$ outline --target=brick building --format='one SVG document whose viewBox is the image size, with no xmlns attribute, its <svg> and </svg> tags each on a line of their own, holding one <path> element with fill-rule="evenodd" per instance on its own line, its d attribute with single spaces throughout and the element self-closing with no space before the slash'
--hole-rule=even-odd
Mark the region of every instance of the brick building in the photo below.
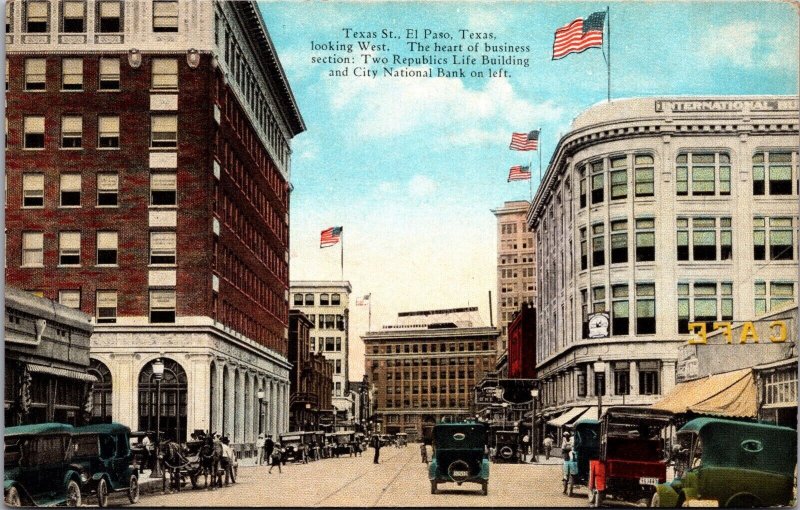
<svg viewBox="0 0 800 510">
<path fill-rule="evenodd" d="M 473 393 L 476 382 L 481 380 L 485 373 L 493 370 L 496 358 L 496 343 L 499 331 L 492 327 L 484 326 L 476 307 L 452 309 L 406 312 L 400 313 L 396 324 L 385 326 L 380 330 L 367 332 L 362 338 L 365 344 L 365 368 L 375 389 L 373 407 L 381 430 L 387 433 L 404 432 L 421 437 L 423 425 L 436 423 L 445 417 L 464 418 L 474 414 Z"/>
<path fill-rule="evenodd" d="M 118 421 L 140 429 L 155 429 L 155 387 L 151 371 L 152 361 L 162 359 L 167 366 L 161 391 L 163 432 L 184 440 L 192 429 L 210 429 L 228 434 L 239 446 L 254 442 L 258 420 L 256 393 L 262 389 L 268 394 L 267 429 L 273 433 L 287 429 L 289 392 L 287 352 L 290 139 L 306 129 L 255 2 L 122 1 L 100 0 L 96 2 L 35 0 L 7 3 L 7 282 L 91 314 L 96 322 L 91 348 L 92 367 L 108 376 L 95 400 L 111 400 L 104 411 Z"/>
<path fill-rule="evenodd" d="M 310 351 L 308 347 L 310 339 L 310 330 L 313 325 L 305 314 L 292 308 L 289 313 L 289 361 L 292 365 L 290 372 L 290 430 L 319 430 L 320 415 L 331 413 L 332 409 L 333 363 L 329 361 L 321 354 Z"/>
</svg>

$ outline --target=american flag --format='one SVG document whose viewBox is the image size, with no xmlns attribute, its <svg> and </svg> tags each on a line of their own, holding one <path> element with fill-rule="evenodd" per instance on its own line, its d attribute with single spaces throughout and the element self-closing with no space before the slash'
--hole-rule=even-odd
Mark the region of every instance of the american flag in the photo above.
<svg viewBox="0 0 800 510">
<path fill-rule="evenodd" d="M 371 293 L 369 293 L 360 298 L 356 298 L 356 305 L 359 306 L 364 306 L 368 304 L 371 296 Z"/>
<path fill-rule="evenodd" d="M 320 241 L 320 248 L 329 247 L 337 244 L 340 240 L 343 228 L 344 227 L 339 226 L 335 226 L 322 231 Z"/>
<path fill-rule="evenodd" d="M 512 137 L 509 149 L 521 151 L 532 151 L 538 149 L 539 130 L 535 130 L 528 133 L 512 133 Z"/>
<path fill-rule="evenodd" d="M 512 166 L 510 169 L 507 182 L 518 180 L 530 180 L 531 176 L 530 170 L 529 166 L 521 166 Z"/>
<path fill-rule="evenodd" d="M 599 11 L 591 14 L 586 20 L 579 18 L 568 24 L 556 30 L 553 48 L 553 53 L 552 60 L 559 59 L 573 52 L 578 53 L 593 47 L 602 47 L 603 41 L 603 34 L 606 12 Z"/>
</svg>

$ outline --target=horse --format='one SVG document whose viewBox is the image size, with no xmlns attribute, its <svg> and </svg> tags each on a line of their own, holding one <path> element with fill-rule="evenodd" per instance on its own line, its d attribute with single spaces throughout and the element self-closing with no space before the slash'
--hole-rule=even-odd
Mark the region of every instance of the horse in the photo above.
<svg viewBox="0 0 800 510">
<path fill-rule="evenodd" d="M 160 456 L 162 461 L 165 478 L 162 478 L 162 492 L 166 492 L 166 474 L 169 472 L 171 489 L 173 488 L 180 493 L 182 479 L 181 471 L 189 462 L 183 454 L 181 444 L 171 441 L 162 442 L 160 449 Z"/>
<path fill-rule="evenodd" d="M 220 465 L 222 454 L 222 446 L 219 440 L 215 439 L 213 435 L 209 434 L 203 439 L 204 443 L 199 452 L 201 469 L 204 475 L 205 487 L 208 488 L 208 476 L 211 475 L 211 487 L 212 491 L 216 486 L 222 487 L 222 477 L 220 469 Z"/>
</svg>

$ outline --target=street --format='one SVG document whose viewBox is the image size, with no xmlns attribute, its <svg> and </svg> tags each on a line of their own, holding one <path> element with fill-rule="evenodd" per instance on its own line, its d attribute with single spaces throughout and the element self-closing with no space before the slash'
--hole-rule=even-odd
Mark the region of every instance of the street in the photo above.
<svg viewBox="0 0 800 510">
<path fill-rule="evenodd" d="M 381 449 L 381 464 L 373 464 L 373 450 L 369 449 L 362 457 L 346 457 L 327 459 L 307 464 L 287 464 L 280 475 L 275 467 L 270 475 L 267 466 L 240 466 L 238 484 L 213 491 L 202 489 L 170 494 L 143 494 L 137 506 L 167 506 L 171 507 L 214 506 L 343 507 L 378 507 L 401 506 L 426 507 L 479 507 L 528 506 L 555 507 L 586 506 L 586 489 L 578 489 L 572 499 L 561 493 L 561 462 L 540 465 L 522 464 L 492 464 L 489 485 L 489 496 L 481 496 L 479 486 L 475 484 L 466 484 L 460 487 L 454 484 L 443 484 L 438 495 L 431 495 L 426 466 L 421 462 L 418 445 L 412 444 L 404 448 L 388 447 Z M 124 504 L 121 498 L 118 504 Z"/>
</svg>

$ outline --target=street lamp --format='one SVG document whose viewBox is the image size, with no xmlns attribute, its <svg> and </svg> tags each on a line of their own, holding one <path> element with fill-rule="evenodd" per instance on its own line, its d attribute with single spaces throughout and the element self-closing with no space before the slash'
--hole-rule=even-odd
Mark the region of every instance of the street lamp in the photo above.
<svg viewBox="0 0 800 510">
<path fill-rule="evenodd" d="M 597 394 L 598 400 L 598 419 L 600 419 L 602 412 L 602 397 L 605 390 L 605 373 L 606 363 L 601 359 L 603 358 L 599 358 L 593 365 L 595 376 L 595 389 Z M 603 386 L 598 389 L 598 374 L 603 373 Z"/>
<path fill-rule="evenodd" d="M 263 434 L 263 404 L 265 393 L 263 389 L 257 390 L 257 396 L 259 403 L 259 424 L 258 426 L 259 434 Z"/>
<path fill-rule="evenodd" d="M 537 408 L 537 401 L 539 394 L 539 390 L 535 388 L 530 391 L 532 399 L 531 427 L 531 446 L 532 462 L 538 462 L 536 451 L 538 445 L 536 424 L 535 423 L 535 419 Z"/>
<path fill-rule="evenodd" d="M 156 429 L 156 457 L 154 466 L 150 476 L 152 478 L 163 478 L 164 474 L 161 466 L 160 457 L 160 436 L 161 406 L 161 383 L 164 374 L 165 366 L 161 359 L 156 359 L 152 365 L 152 377 L 154 377 L 156 381 L 156 398 L 157 418 Z"/>
</svg>

